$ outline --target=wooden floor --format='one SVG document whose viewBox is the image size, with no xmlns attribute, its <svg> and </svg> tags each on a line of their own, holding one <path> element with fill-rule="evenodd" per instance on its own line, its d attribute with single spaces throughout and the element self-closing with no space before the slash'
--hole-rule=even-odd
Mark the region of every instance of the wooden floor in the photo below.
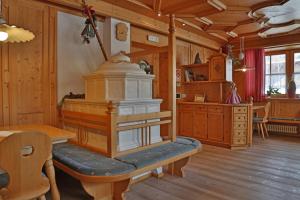
<svg viewBox="0 0 300 200">
<path fill-rule="evenodd" d="M 247 150 L 236 151 L 232 151 L 225 149 L 206 145 L 201 153 L 197 154 L 188 165 L 185 169 L 186 178 L 179 178 L 166 175 L 161 179 L 151 178 L 132 186 L 130 192 L 126 193 L 127 200 L 164 200 L 168 199 L 173 200 L 251 200 L 300 200 L 300 139 L 292 138 L 272 137 L 264 141 L 259 138 L 255 138 L 253 147 Z M 80 184 L 73 179 L 58 172 L 59 189 L 61 190 L 62 200 L 82 200 L 89 199 L 80 187 Z"/>
</svg>

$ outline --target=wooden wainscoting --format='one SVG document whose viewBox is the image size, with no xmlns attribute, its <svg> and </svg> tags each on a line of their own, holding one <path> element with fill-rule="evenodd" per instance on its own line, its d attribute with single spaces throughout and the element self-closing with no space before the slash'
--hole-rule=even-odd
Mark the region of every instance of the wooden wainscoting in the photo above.
<svg viewBox="0 0 300 200">
<path fill-rule="evenodd" d="M 7 44 L 1 44 L 1 64 L 0 68 L 2 77 L 1 84 L 3 87 L 0 92 L 4 102 L 0 101 L 1 111 L 0 125 L 39 123 L 54 124 L 56 113 L 56 93 L 55 89 L 56 81 L 55 57 L 56 53 L 55 39 L 56 29 L 56 17 L 55 13 L 48 5 L 34 1 L 24 0 L 3 0 L 3 12 L 5 17 L 9 23 L 32 31 L 35 35 L 35 39 L 27 43 Z"/>
</svg>

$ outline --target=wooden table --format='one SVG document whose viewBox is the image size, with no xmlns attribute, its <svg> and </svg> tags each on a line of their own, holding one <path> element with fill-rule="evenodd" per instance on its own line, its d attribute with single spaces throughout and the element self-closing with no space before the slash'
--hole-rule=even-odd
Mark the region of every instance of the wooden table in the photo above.
<svg viewBox="0 0 300 200">
<path fill-rule="evenodd" d="M 76 134 L 62 129 L 56 128 L 52 126 L 46 125 L 16 125 L 14 126 L 10 126 L 0 127 L 0 131 L 13 131 L 11 132 L 18 131 L 30 131 L 43 132 L 47 134 L 51 139 L 53 143 L 56 143 L 65 142 L 69 139 L 73 138 L 77 135 Z M 49 178 L 49 180 L 51 188 L 51 192 L 53 200 L 60 200 L 60 197 L 58 189 L 56 184 L 54 167 L 53 165 L 52 156 L 46 160 L 45 167 L 46 173 Z M 0 142 L 6 137 L 4 136 L 0 136 Z"/>
<path fill-rule="evenodd" d="M 253 111 L 256 110 L 264 109 L 266 107 L 264 106 L 252 106 L 252 109 Z"/>
<path fill-rule="evenodd" d="M 13 125 L 15 126 L 10 126 L 0 127 L 0 131 L 24 131 L 30 131 L 43 132 L 47 134 L 51 139 L 53 143 L 57 143 L 67 141 L 67 140 L 75 137 L 76 136 L 75 133 L 65 130 L 57 128 L 52 126 L 46 125 Z M 5 138 L 0 136 L 0 141 Z"/>
</svg>

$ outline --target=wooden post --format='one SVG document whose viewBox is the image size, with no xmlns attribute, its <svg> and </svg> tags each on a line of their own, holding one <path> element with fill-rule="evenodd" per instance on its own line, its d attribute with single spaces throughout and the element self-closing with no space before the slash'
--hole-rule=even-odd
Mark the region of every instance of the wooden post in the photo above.
<svg viewBox="0 0 300 200">
<path fill-rule="evenodd" d="M 112 102 L 109 102 L 108 106 L 108 110 L 107 113 L 109 118 L 108 123 L 107 143 L 107 152 L 108 156 L 112 158 L 116 156 L 117 152 L 117 139 L 116 122 L 116 111 L 114 107 L 113 106 Z"/>
<path fill-rule="evenodd" d="M 168 45 L 168 80 L 169 78 L 168 85 L 168 101 L 169 99 L 168 105 L 168 109 L 172 111 L 172 122 L 169 127 L 169 131 L 168 135 L 171 140 L 174 141 L 176 140 L 176 45 L 175 24 L 175 16 L 174 14 L 170 14 L 169 28 Z"/>
</svg>

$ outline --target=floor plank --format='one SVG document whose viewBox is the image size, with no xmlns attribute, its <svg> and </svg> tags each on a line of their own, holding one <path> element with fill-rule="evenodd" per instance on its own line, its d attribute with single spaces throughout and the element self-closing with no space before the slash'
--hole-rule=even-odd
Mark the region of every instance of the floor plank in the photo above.
<svg viewBox="0 0 300 200">
<path fill-rule="evenodd" d="M 162 200 L 166 199 L 179 200 L 278 200 L 286 199 L 291 200 L 300 200 L 300 139 L 294 138 L 272 136 L 264 141 L 259 138 L 254 138 L 254 146 L 246 150 L 233 151 L 212 146 L 205 145 L 203 151 L 194 156 L 192 160 L 185 169 L 186 174 L 186 178 L 181 178 L 165 175 L 162 179 L 150 178 L 140 183 L 132 185 L 126 196 L 128 200 Z M 79 182 L 61 172 L 57 172 L 57 178 L 58 186 L 61 192 L 62 200 L 89 200 L 91 199 L 83 190 Z M 48 194 L 47 199 L 51 199 Z"/>
</svg>

